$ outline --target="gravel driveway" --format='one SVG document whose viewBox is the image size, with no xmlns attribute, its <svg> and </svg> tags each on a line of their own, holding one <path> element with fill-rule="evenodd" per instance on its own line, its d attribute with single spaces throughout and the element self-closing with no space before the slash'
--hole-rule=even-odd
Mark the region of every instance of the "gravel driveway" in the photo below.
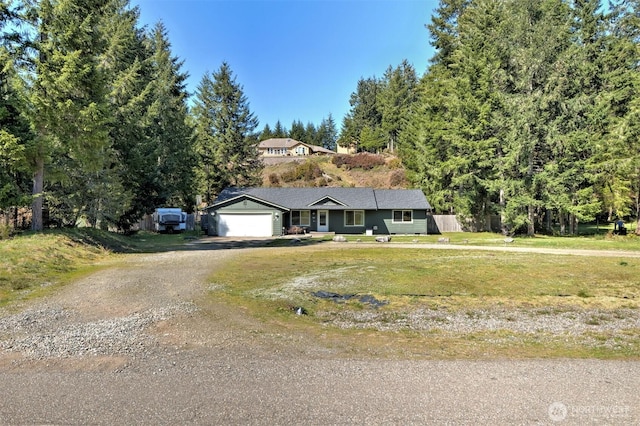
<svg viewBox="0 0 640 426">
<path fill-rule="evenodd" d="M 209 244 L 193 246 L 199 250 L 128 256 L 121 266 L 105 269 L 65 287 L 48 298 L 0 311 L 0 424 L 464 424 L 640 424 L 640 362 L 581 360 L 559 360 L 429 361 L 353 358 L 297 334 L 276 334 L 238 310 L 204 299 L 206 278 L 222 258 L 238 254 L 231 245 Z"/>
</svg>

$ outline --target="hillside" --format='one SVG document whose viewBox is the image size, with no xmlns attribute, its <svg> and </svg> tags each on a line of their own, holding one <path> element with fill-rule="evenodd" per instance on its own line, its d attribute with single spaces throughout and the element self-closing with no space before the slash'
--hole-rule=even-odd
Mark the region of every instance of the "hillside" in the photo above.
<svg viewBox="0 0 640 426">
<path fill-rule="evenodd" d="M 263 174 L 263 185 L 267 187 L 320 187 L 324 186 L 339 187 L 365 187 L 398 189 L 410 187 L 406 175 L 405 170 L 399 158 L 391 155 L 362 154 L 353 155 L 338 155 L 330 157 L 324 156 L 299 158 L 293 157 L 266 159 Z"/>
</svg>

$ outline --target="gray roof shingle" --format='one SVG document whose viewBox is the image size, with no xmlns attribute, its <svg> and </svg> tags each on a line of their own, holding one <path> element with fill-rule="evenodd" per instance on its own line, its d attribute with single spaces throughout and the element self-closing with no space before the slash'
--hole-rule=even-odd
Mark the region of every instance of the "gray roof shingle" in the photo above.
<svg viewBox="0 0 640 426">
<path fill-rule="evenodd" d="M 323 187 L 317 188 L 228 188 L 222 191 L 213 205 L 214 206 L 245 194 L 277 205 L 296 210 L 311 209 L 315 207 L 330 210 L 344 210 L 345 208 L 366 210 L 399 209 L 427 210 L 431 208 L 422 191 L 417 189 L 406 190 L 360 188 Z"/>
</svg>

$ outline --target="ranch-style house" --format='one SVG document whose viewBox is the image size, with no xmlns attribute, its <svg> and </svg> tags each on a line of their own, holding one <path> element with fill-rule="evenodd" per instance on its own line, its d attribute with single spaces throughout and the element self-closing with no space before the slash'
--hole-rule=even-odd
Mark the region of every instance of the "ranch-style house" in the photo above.
<svg viewBox="0 0 640 426">
<path fill-rule="evenodd" d="M 324 155 L 330 155 L 335 154 L 335 152 L 322 147 L 305 143 L 289 138 L 272 138 L 261 141 L 258 146 L 259 154 L 263 157 L 274 157 L 297 156 Z"/>
<path fill-rule="evenodd" d="M 365 234 L 369 235 L 414 234 L 426 234 L 431 207 L 421 190 L 323 187 L 319 188 L 258 188 L 228 188 L 222 191 L 214 203 L 206 208 L 208 235 L 243 237 L 260 237 L 279 236 L 292 232 L 332 232 L 338 234 Z"/>
</svg>

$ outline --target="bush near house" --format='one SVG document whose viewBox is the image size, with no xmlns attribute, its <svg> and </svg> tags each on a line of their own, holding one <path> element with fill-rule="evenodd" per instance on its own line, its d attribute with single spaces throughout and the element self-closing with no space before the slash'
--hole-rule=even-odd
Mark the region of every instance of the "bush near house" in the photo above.
<svg viewBox="0 0 640 426">
<path fill-rule="evenodd" d="M 292 170 L 287 171 L 282 173 L 281 177 L 284 182 L 292 182 L 297 180 L 312 181 L 317 178 L 322 177 L 322 171 L 318 164 L 314 162 L 305 162 L 298 165 Z"/>
<path fill-rule="evenodd" d="M 365 153 L 358 153 L 360 154 L 353 155 L 339 154 L 332 157 L 332 162 L 339 168 L 343 166 L 347 169 L 359 168 L 365 170 L 370 170 L 377 166 L 385 165 L 385 158 L 381 155 Z"/>
</svg>

